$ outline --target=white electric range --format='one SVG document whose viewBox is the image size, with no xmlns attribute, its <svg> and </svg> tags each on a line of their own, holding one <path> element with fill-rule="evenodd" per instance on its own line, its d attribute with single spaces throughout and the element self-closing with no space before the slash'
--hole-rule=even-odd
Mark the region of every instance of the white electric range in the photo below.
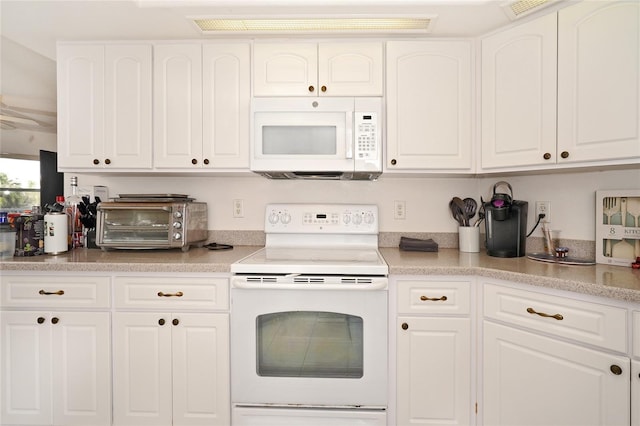
<svg viewBox="0 0 640 426">
<path fill-rule="evenodd" d="M 378 210 L 376 205 L 334 204 L 272 204 L 267 206 L 265 217 L 266 247 L 232 265 L 231 355 L 232 359 L 232 413 L 234 425 L 312 424 L 377 425 L 386 425 L 388 367 L 387 362 L 387 306 L 388 268 L 378 249 Z"/>
</svg>

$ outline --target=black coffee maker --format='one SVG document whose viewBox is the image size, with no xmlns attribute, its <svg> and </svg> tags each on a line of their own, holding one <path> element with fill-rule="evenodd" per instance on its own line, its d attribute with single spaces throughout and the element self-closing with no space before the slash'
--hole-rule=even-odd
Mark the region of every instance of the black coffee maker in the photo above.
<svg viewBox="0 0 640 426">
<path fill-rule="evenodd" d="M 525 255 L 526 249 L 526 233 L 528 210 L 528 201 L 513 200 L 513 191 L 511 185 L 503 180 L 495 184 L 493 188 L 493 194 L 491 200 L 483 204 L 485 215 L 486 247 L 488 255 L 496 257 L 521 257 Z M 509 188 L 509 194 L 496 192 L 500 186 Z"/>
</svg>

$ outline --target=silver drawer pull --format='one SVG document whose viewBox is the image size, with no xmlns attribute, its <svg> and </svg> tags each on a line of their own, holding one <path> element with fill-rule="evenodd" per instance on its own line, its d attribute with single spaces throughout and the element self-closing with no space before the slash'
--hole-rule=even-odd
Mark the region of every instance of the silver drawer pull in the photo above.
<svg viewBox="0 0 640 426">
<path fill-rule="evenodd" d="M 544 317 L 553 318 L 557 320 L 563 320 L 563 316 L 560 314 L 556 314 L 552 315 L 540 312 L 535 311 L 533 308 L 527 308 L 527 312 L 531 314 L 540 315 L 538 316 Z"/>
<path fill-rule="evenodd" d="M 179 291 L 175 293 L 165 293 L 161 291 L 156 294 L 160 297 L 181 297 L 183 296 L 183 292 Z"/>
<path fill-rule="evenodd" d="M 422 295 L 424 296 L 420 296 L 420 300 L 423 301 L 446 301 L 447 299 L 447 297 L 446 296 L 442 296 L 439 298 L 432 298 Z"/>
<path fill-rule="evenodd" d="M 54 292 L 48 292 L 42 289 L 39 292 L 40 295 L 64 295 L 64 291 L 63 290 L 59 290 Z"/>
</svg>

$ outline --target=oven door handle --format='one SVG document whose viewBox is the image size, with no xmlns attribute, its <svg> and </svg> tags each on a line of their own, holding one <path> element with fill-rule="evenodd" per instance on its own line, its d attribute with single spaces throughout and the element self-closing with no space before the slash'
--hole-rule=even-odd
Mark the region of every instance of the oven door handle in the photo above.
<svg viewBox="0 0 640 426">
<path fill-rule="evenodd" d="M 232 279 L 232 287 L 240 289 L 263 290 L 357 290 L 361 291 L 382 290 L 387 289 L 388 285 L 387 280 L 377 280 L 369 284 L 324 284 L 302 283 L 274 283 L 248 282 L 243 279 Z"/>
</svg>

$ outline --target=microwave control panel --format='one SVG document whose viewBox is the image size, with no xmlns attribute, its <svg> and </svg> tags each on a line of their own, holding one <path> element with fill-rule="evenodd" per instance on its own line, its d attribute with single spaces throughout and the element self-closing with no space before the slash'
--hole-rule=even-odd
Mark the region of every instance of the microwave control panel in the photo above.
<svg viewBox="0 0 640 426">
<path fill-rule="evenodd" d="M 377 153 L 378 141 L 378 127 L 377 112 L 355 112 L 354 122 L 355 134 L 355 159 L 376 159 L 378 155 Z"/>
</svg>

